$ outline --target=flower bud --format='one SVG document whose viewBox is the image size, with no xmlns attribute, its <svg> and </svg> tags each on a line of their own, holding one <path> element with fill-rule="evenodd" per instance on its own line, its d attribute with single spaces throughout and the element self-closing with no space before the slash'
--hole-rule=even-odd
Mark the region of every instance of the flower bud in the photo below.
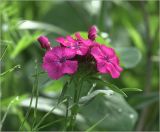
<svg viewBox="0 0 160 132">
<path fill-rule="evenodd" d="M 47 37 L 43 36 L 40 36 L 38 39 L 38 40 L 41 45 L 41 47 L 47 50 L 49 50 L 51 48 L 50 43 Z"/>
<path fill-rule="evenodd" d="M 93 41 L 94 41 L 97 35 L 97 27 L 95 26 L 93 26 L 89 29 L 88 34 L 88 38 Z"/>
</svg>

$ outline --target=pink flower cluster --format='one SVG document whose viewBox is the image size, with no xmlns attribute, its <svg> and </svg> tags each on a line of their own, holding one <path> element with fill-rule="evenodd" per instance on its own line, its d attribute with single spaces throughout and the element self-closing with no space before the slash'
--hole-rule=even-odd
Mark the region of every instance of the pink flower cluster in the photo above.
<svg viewBox="0 0 160 132">
<path fill-rule="evenodd" d="M 77 71 L 78 67 L 78 63 L 82 63 L 78 61 L 77 56 L 81 57 L 82 58 L 86 56 L 89 56 L 94 58 L 95 59 L 91 59 L 96 62 L 97 69 L 100 73 L 105 74 L 109 74 L 114 78 L 118 78 L 122 69 L 119 64 L 119 60 L 113 48 L 108 47 L 102 44 L 95 42 L 95 40 L 97 36 L 97 30 L 95 26 L 93 26 L 89 29 L 88 34 L 88 39 L 85 39 L 81 37 L 80 33 L 75 33 L 75 39 L 71 36 L 66 36 L 66 38 L 62 37 L 56 38 L 56 42 L 60 43 L 60 46 L 52 47 L 51 48 L 49 40 L 46 37 L 42 36 L 39 37 L 38 40 L 40 43 L 42 48 L 44 48 L 47 50 L 43 59 L 43 68 L 48 74 L 50 78 L 54 79 L 58 79 L 64 75 L 67 74 L 73 74 Z"/>
</svg>

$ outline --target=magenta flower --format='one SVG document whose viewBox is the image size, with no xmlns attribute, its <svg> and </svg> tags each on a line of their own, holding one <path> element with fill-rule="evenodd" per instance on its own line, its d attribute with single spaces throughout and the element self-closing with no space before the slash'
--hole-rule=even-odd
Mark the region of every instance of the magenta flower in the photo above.
<svg viewBox="0 0 160 132">
<path fill-rule="evenodd" d="M 41 45 L 41 47 L 47 50 L 49 50 L 51 48 L 50 43 L 47 37 L 43 36 L 40 36 L 38 39 L 38 40 Z"/>
<path fill-rule="evenodd" d="M 119 64 L 119 60 L 115 53 L 114 49 L 108 47 L 104 45 L 102 45 L 96 42 L 95 39 L 97 36 L 97 30 L 96 26 L 93 26 L 89 29 L 88 34 L 88 39 L 84 39 L 80 34 L 81 33 L 76 33 L 74 37 L 70 36 L 66 36 L 66 38 L 62 37 L 57 38 L 56 40 L 61 46 L 54 47 L 51 48 L 49 40 L 44 36 L 40 36 L 38 39 L 41 45 L 41 47 L 47 49 L 47 50 L 43 59 L 43 68 L 48 74 L 52 79 L 58 79 L 64 75 L 65 74 L 72 74 L 76 72 L 78 68 L 78 60 L 80 62 L 79 63 L 88 62 L 88 64 L 95 64 L 94 62 L 96 59 L 97 70 L 101 73 L 106 74 L 104 73 L 109 74 L 114 78 L 118 78 L 122 69 Z"/>
<path fill-rule="evenodd" d="M 93 26 L 89 29 L 88 34 L 88 38 L 93 41 L 94 41 L 97 36 L 97 30 L 96 26 Z"/>
<path fill-rule="evenodd" d="M 76 72 L 78 67 L 78 61 L 70 60 L 71 59 L 75 56 L 75 52 L 72 50 L 68 48 L 62 47 L 57 46 L 57 47 L 52 48 L 51 50 L 47 51 L 43 59 L 43 66 L 42 66 L 44 70 L 49 74 L 47 75 L 53 79 L 58 79 L 64 75 L 65 74 L 72 74 Z"/>
<path fill-rule="evenodd" d="M 74 52 L 78 55 L 86 55 L 89 49 L 89 46 L 93 44 L 92 43 L 90 40 L 86 40 L 81 37 L 79 33 L 76 33 L 75 35 L 76 39 L 74 39 L 70 36 L 67 36 L 66 39 L 62 37 L 56 39 L 56 41 L 67 48 L 74 50 L 76 51 Z"/>
<path fill-rule="evenodd" d="M 95 46 L 91 49 L 91 56 L 92 54 L 95 59 L 97 63 L 97 68 L 99 72 L 105 74 L 103 73 L 107 73 L 111 74 L 112 78 L 118 78 L 120 75 L 120 71 L 121 73 L 122 69 L 119 65 L 119 60 L 115 53 L 114 49 L 108 47 L 104 45 L 100 45 L 98 46 L 99 45 Z"/>
</svg>

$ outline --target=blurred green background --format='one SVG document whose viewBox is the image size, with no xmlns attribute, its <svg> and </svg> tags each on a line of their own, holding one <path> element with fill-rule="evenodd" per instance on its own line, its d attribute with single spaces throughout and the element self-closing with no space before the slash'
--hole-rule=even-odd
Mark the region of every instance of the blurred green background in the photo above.
<svg viewBox="0 0 160 132">
<path fill-rule="evenodd" d="M 25 117 L 29 103 L 29 100 L 32 93 L 32 89 L 34 82 L 33 74 L 35 73 L 35 60 L 38 60 L 39 71 L 42 71 L 41 67 L 42 59 L 44 52 L 40 47 L 38 42 L 36 40 L 39 35 L 47 35 L 54 46 L 58 44 L 53 40 L 59 36 L 63 36 L 71 34 L 78 31 L 87 31 L 90 26 L 95 25 L 99 28 L 99 34 L 103 37 L 105 41 L 110 43 L 115 49 L 125 51 L 120 56 L 124 60 L 125 66 L 120 78 L 114 80 L 108 77 L 108 79 L 120 88 L 138 88 L 143 90 L 143 92 L 128 92 L 128 97 L 125 99 L 119 95 L 115 95 L 112 97 L 98 97 L 90 103 L 80 110 L 76 124 L 76 130 L 86 130 L 95 124 L 95 126 L 92 130 L 114 131 L 119 130 L 123 131 L 127 130 L 140 131 L 159 131 L 159 73 L 158 69 L 159 57 L 159 9 L 159 1 L 132 1 L 114 0 L 110 1 L 94 0 L 82 0 L 64 1 L 60 0 L 44 1 L 16 1 L 0 0 L 1 33 L 0 37 L 1 53 L 0 59 L 1 67 L 1 125 L 2 131 L 17 131 Z M 50 110 L 55 103 L 58 96 L 67 77 L 56 81 L 54 81 L 48 78 L 47 74 L 42 74 L 39 78 L 38 91 L 39 89 L 39 101 L 37 118 L 40 119 L 46 112 Z M 43 122 L 43 125 L 57 120 L 57 122 L 44 128 L 39 129 L 45 131 L 57 131 L 63 130 L 64 122 L 65 106 L 61 106 Z M 32 111 L 24 126 L 26 130 L 30 130 L 33 122 L 33 113 Z M 107 113 L 109 116 L 103 119 Z M 63 119 L 58 122 L 57 119 Z M 86 86 L 92 84 L 86 84 Z"/>
</svg>

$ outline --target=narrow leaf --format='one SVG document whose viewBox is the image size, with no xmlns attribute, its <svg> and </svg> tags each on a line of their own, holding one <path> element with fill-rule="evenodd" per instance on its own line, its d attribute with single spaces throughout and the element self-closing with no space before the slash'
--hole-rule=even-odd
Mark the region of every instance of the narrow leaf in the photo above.
<svg viewBox="0 0 160 132">
<path fill-rule="evenodd" d="M 91 79 L 100 83 L 106 86 L 112 90 L 118 93 L 119 93 L 124 96 L 127 97 L 127 95 L 120 89 L 115 85 L 101 79 L 96 77 L 91 77 Z"/>
<path fill-rule="evenodd" d="M 38 22 L 34 21 L 26 20 L 22 20 L 24 21 L 20 21 L 19 28 L 20 29 L 24 30 L 29 29 L 36 30 L 34 29 L 38 30 L 36 29 L 41 29 L 46 31 L 53 32 L 58 34 L 65 35 L 67 34 L 67 32 L 59 27 L 57 27 L 57 26 L 45 23 Z"/>
<path fill-rule="evenodd" d="M 52 122 L 50 122 L 36 129 L 39 130 L 49 126 L 61 121 L 65 119 L 59 119 L 57 120 L 56 120 Z"/>
<path fill-rule="evenodd" d="M 110 115 L 108 114 L 106 114 L 103 118 L 96 122 L 96 123 L 86 130 L 86 132 L 90 132 L 91 131 L 102 122 Z"/>
<path fill-rule="evenodd" d="M 19 97 L 18 96 L 15 98 L 10 102 L 4 115 L 2 118 L 1 124 L 0 127 L 1 130 L 1 126 L 2 127 L 5 120 L 10 109 L 12 105 L 13 104 L 15 104 L 13 103 L 19 100 Z"/>
<path fill-rule="evenodd" d="M 136 88 L 122 88 L 122 91 L 126 92 L 127 91 L 138 91 L 139 92 L 143 90 Z"/>
<path fill-rule="evenodd" d="M 32 36 L 29 34 L 24 35 L 19 41 L 15 48 L 11 54 L 11 57 L 14 58 L 22 51 L 25 49 L 31 44 L 35 41 L 36 41 L 36 40 L 40 34 L 40 32 L 36 32 L 36 34 L 35 32 L 33 36 Z"/>
<path fill-rule="evenodd" d="M 79 101 L 79 103 L 82 103 L 80 104 L 85 103 L 86 103 L 93 99 L 94 98 L 99 95 L 105 95 L 109 96 L 113 94 L 113 91 L 111 90 L 95 90 L 95 91 L 86 96 L 81 97 Z"/>
<path fill-rule="evenodd" d="M 66 82 L 63 88 L 60 96 L 58 102 L 59 104 L 64 98 L 64 96 L 68 88 L 68 82 Z"/>
</svg>

